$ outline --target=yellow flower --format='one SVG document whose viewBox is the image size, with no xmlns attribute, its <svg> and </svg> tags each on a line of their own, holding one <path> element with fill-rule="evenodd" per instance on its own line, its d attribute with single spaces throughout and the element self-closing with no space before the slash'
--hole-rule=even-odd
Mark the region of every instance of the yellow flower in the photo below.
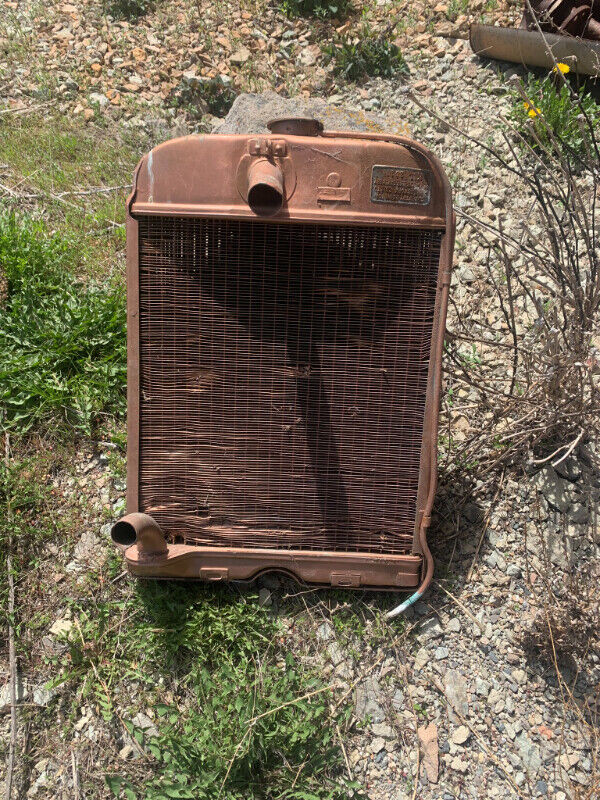
<svg viewBox="0 0 600 800">
<path fill-rule="evenodd" d="M 532 105 L 528 102 L 523 103 L 524 108 L 528 111 L 528 115 L 530 118 L 534 118 L 542 114 L 540 108 L 536 107 Z"/>
<path fill-rule="evenodd" d="M 566 74 L 570 72 L 570 66 L 567 64 L 559 61 L 553 69 L 554 72 L 559 72 L 563 74 Z"/>
</svg>

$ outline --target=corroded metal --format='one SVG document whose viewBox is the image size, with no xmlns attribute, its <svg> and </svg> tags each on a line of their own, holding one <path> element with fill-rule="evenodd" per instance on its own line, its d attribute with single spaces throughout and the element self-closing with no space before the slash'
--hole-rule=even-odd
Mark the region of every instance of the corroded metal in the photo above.
<svg viewBox="0 0 600 800">
<path fill-rule="evenodd" d="M 436 449 L 442 349 L 454 234 L 450 187 L 438 161 L 421 144 L 396 136 L 310 131 L 288 134 L 278 125 L 265 136 L 191 136 L 161 144 L 139 162 L 128 204 L 128 512 L 148 514 L 166 539 L 166 551 L 150 559 L 135 542 L 124 553 L 133 575 L 224 580 L 250 579 L 267 570 L 279 570 L 311 584 L 388 589 L 413 588 L 431 578 L 433 565 L 426 538 L 438 475 Z"/>
<path fill-rule="evenodd" d="M 470 29 L 470 41 L 473 51 L 482 57 L 551 69 L 559 62 L 567 63 L 573 71 L 583 75 L 600 76 L 600 42 L 575 38 L 569 36 L 522 29 L 516 29 L 474 24 Z"/>
<path fill-rule="evenodd" d="M 565 63 L 574 71 L 583 75 L 600 76 L 600 0 L 531 0 L 525 7 L 520 29 L 502 28 L 494 26 L 473 24 L 470 29 L 470 42 L 474 52 L 484 57 L 552 69 L 559 62 Z"/>
<path fill-rule="evenodd" d="M 538 30 L 538 26 L 543 31 L 598 41 L 600 41 L 600 0 L 531 0 L 525 6 L 521 27 L 530 30 Z"/>
</svg>

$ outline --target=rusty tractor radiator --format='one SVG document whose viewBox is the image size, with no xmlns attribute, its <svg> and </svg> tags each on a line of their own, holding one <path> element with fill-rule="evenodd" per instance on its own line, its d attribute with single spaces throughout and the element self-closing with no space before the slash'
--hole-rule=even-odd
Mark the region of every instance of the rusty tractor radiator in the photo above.
<svg viewBox="0 0 600 800">
<path fill-rule="evenodd" d="M 407 139 L 383 135 L 325 132 L 315 120 L 287 120 L 272 122 L 269 135 L 190 136 L 160 144 L 139 162 L 128 204 L 128 515 L 113 526 L 113 540 L 122 547 L 129 570 L 139 576 L 245 581 L 272 569 L 312 584 L 389 589 L 414 588 L 433 574 L 426 534 L 436 485 L 436 445 L 442 347 L 454 232 L 449 185 L 436 159 L 423 147 Z"/>
</svg>

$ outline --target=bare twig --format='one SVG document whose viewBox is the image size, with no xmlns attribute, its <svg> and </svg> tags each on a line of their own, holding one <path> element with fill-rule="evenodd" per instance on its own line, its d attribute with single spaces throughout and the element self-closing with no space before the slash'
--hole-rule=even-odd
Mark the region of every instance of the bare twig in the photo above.
<svg viewBox="0 0 600 800">
<path fill-rule="evenodd" d="M 349 779 L 351 782 L 353 779 L 353 774 L 350 765 L 347 753 L 339 726 L 336 720 L 335 724 L 337 736 L 338 736 L 339 743 L 342 750 L 343 755 Z"/>
<path fill-rule="evenodd" d="M 72 749 L 71 752 L 72 778 L 73 782 L 73 786 L 74 800 L 80 800 L 80 787 L 79 774 L 76 754 L 74 749 Z"/>
<path fill-rule="evenodd" d="M 53 99 L 37 105 L 28 107 L 16 108 L 6 108 L 0 109 L 0 115 L 9 114 L 19 115 L 31 113 L 38 110 L 42 108 L 48 107 L 57 101 Z"/>
<path fill-rule="evenodd" d="M 485 629 L 483 625 L 468 609 L 461 601 L 441 584 L 436 580 L 436 585 L 446 594 L 450 597 L 450 598 L 463 612 L 474 624 L 478 626 L 482 633 L 484 633 Z"/>
<path fill-rule="evenodd" d="M 553 462 L 552 466 L 556 466 L 568 457 L 568 456 L 579 442 L 583 435 L 583 428 L 574 441 L 569 445 L 563 445 L 558 448 L 552 453 L 550 455 L 540 459 L 534 459 L 532 463 L 537 465 L 546 463 L 550 461 L 562 451 L 568 448 L 566 452 L 557 462 Z"/>
<path fill-rule="evenodd" d="M 466 583 L 470 581 L 480 550 L 481 546 L 489 525 L 493 508 L 503 486 L 505 472 L 503 470 L 500 481 L 490 505 L 478 542 L 473 558 L 466 577 Z"/>
<path fill-rule="evenodd" d="M 15 594 L 12 559 L 13 538 L 12 525 L 12 513 L 10 491 L 7 496 L 8 539 L 7 546 L 7 557 L 6 562 L 8 585 L 8 630 L 9 664 L 10 675 L 9 679 L 10 693 L 10 735 L 6 777 L 5 782 L 5 800 L 11 800 L 15 757 L 17 743 L 16 686 L 17 675 L 14 620 L 15 606 Z M 8 471 L 10 463 L 10 445 L 9 434 L 5 432 L 5 466 Z"/>
<path fill-rule="evenodd" d="M 504 777 L 511 785 L 516 793 L 519 797 L 524 797 L 523 793 L 510 774 L 502 762 L 488 746 L 481 735 L 474 726 L 460 711 L 455 704 L 448 698 L 439 678 L 434 677 L 433 682 L 435 686 L 452 708 L 454 712 L 460 720 L 462 724 L 469 728 L 469 729 L 476 739 L 480 747 L 499 769 Z"/>
<path fill-rule="evenodd" d="M 307 693 L 299 697 L 289 701 L 274 708 L 268 710 L 248 720 L 246 724 L 249 726 L 253 726 L 258 720 L 275 713 L 287 707 L 295 705 L 300 702 L 321 693 L 328 691 L 333 691 L 338 686 L 335 684 L 331 684 Z"/>
<path fill-rule="evenodd" d="M 13 187 L 10 187 L 4 184 L 0 184 L 0 189 L 12 196 L 24 200 L 40 199 L 49 197 L 55 200 L 61 201 L 66 197 L 72 197 L 85 196 L 108 193 L 131 188 L 129 184 L 106 187 L 96 187 L 85 190 L 65 191 L 57 193 L 46 193 L 42 192 L 30 193 L 26 193 L 16 192 Z"/>
</svg>

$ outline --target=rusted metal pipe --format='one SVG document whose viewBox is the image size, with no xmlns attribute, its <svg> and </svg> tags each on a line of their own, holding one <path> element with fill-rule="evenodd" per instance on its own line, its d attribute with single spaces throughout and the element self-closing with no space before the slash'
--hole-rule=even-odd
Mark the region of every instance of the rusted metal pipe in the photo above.
<svg viewBox="0 0 600 800">
<path fill-rule="evenodd" d="M 152 517 L 143 513 L 132 513 L 125 516 L 113 525 L 111 532 L 111 539 L 123 550 L 137 543 L 137 548 L 140 555 L 146 557 L 162 555 L 168 552 L 167 544 L 163 532 Z"/>
<path fill-rule="evenodd" d="M 593 76 L 600 76 L 600 43 L 589 39 L 580 39 L 564 35 L 521 29 L 503 28 L 485 25 L 473 24 L 470 29 L 470 43 L 474 52 L 483 57 L 550 69 L 558 62 L 567 63 L 576 72 Z"/>
<path fill-rule="evenodd" d="M 541 30 L 549 32 L 600 41 L 600 0 L 545 0 L 526 0 L 524 14 L 520 27 L 530 30 Z"/>
<path fill-rule="evenodd" d="M 280 210 L 283 202 L 284 192 L 284 182 L 283 173 L 280 167 L 265 158 L 253 162 L 248 172 L 248 204 L 255 213 L 262 216 L 272 216 Z"/>
</svg>

